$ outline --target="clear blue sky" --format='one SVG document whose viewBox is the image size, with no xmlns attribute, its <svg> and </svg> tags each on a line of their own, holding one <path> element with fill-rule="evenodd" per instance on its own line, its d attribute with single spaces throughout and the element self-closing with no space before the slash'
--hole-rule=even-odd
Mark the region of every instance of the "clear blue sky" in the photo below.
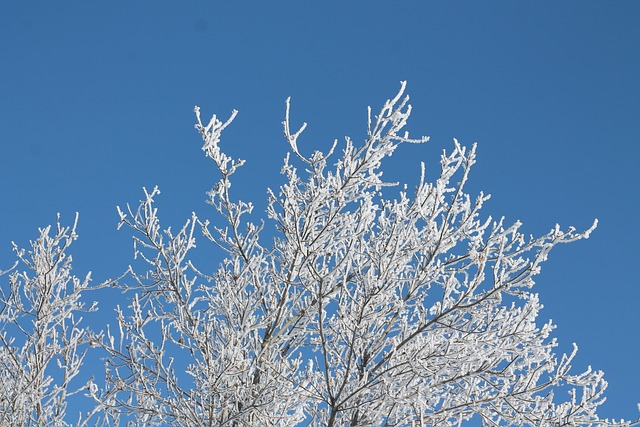
<svg viewBox="0 0 640 427">
<path fill-rule="evenodd" d="M 201 105 L 204 117 L 214 113 L 226 117 L 234 107 L 241 111 L 222 142 L 231 154 L 248 159 L 235 184 L 239 195 L 263 204 L 266 185 L 277 186 L 279 169 L 286 149 L 281 130 L 285 98 L 291 95 L 293 122 L 309 122 L 301 151 L 323 147 L 347 134 L 359 140 L 365 132 L 367 104 L 377 108 L 398 90 L 400 81 L 406 79 L 414 108 L 410 132 L 433 137 L 427 146 L 407 146 L 391 158 L 387 175 L 416 182 L 421 159 L 435 170 L 440 150 L 451 147 L 454 136 L 467 146 L 478 141 L 478 162 L 469 189 L 493 194 L 485 213 L 524 221 L 524 231 L 539 235 L 558 223 L 586 229 L 596 216 L 601 222 L 591 239 L 555 249 L 537 282 L 544 308 L 540 321 L 553 318 L 564 351 L 575 341 L 581 349 L 576 368 L 592 367 L 604 370 L 610 385 L 602 416 L 637 418 L 636 402 L 640 400 L 639 328 L 640 324 L 638 267 L 640 233 L 637 225 L 640 176 L 640 2 L 634 0 L 553 2 L 369 1 L 275 2 L 149 1 L 1 2 L 0 16 L 0 269 L 11 265 L 10 241 L 24 245 L 60 211 L 64 222 L 71 223 L 75 211 L 80 211 L 79 238 L 72 251 L 78 276 L 92 270 L 96 282 L 118 275 L 131 260 L 130 234 L 116 231 L 116 206 L 139 201 L 142 187 L 161 186 L 160 208 L 164 224 L 177 226 L 194 211 L 205 218 L 213 213 L 203 200 L 215 177 L 212 165 L 203 157 L 194 124 L 193 106 Z"/>
</svg>

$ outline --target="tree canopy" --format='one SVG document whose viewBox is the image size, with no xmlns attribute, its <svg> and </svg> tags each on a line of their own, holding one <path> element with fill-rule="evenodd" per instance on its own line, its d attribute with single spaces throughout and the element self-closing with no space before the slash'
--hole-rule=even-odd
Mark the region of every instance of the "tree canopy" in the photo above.
<svg viewBox="0 0 640 427">
<path fill-rule="evenodd" d="M 208 221 L 193 214 L 178 231 L 161 225 L 155 203 L 160 189 L 145 190 L 140 205 L 119 208 L 120 226 L 132 230 L 135 257 L 129 270 L 115 280 L 96 285 L 72 275 L 69 247 L 77 237 L 75 225 L 43 228 L 28 252 L 13 245 L 19 262 L 4 273 L 0 301 L 0 425 L 273 426 L 456 426 L 475 417 L 486 425 L 583 426 L 614 424 L 596 415 L 607 385 L 600 371 L 572 372 L 571 364 L 576 353 L 556 355 L 552 322 L 539 323 L 540 297 L 533 290 L 535 278 L 553 246 L 589 237 L 596 224 L 584 231 L 556 226 L 540 237 L 524 236 L 519 222 L 512 224 L 480 213 L 489 195 L 471 196 L 464 191 L 477 149 L 457 143 L 440 157 L 440 177 L 429 183 L 423 163 L 420 180 L 414 189 L 382 179 L 382 162 L 404 143 L 425 143 L 429 138 L 411 139 L 404 129 L 411 112 L 404 85 L 374 116 L 369 108 L 366 140 L 358 145 L 348 138 L 328 151 L 303 155 L 298 142 L 305 126 L 292 132 L 287 99 L 283 133 L 291 149 L 281 169 L 285 182 L 276 190 L 269 190 L 266 214 L 258 224 L 247 219 L 254 204 L 236 198 L 232 190 L 233 174 L 245 161 L 228 156 L 221 148 L 221 134 L 234 118 L 202 121 L 199 107 L 195 111 L 204 153 L 216 166 L 220 178 L 208 195 L 217 216 Z M 111 326 L 94 332 L 82 322 L 81 313 L 98 309 L 82 303 L 81 297 L 108 285 L 126 291 Z M 224 256 L 207 264 L 190 257 L 197 241 L 222 249 Z M 86 373 L 85 355 L 96 351 L 103 358 L 105 371 Z M 70 399 L 81 399 L 85 408 L 78 419 L 67 412 Z"/>
</svg>

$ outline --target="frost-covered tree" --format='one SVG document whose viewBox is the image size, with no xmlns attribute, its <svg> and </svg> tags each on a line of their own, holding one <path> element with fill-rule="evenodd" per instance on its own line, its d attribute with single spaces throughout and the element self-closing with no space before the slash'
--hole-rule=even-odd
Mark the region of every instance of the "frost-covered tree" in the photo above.
<svg viewBox="0 0 640 427">
<path fill-rule="evenodd" d="M 39 237 L 31 243 L 31 250 L 27 252 L 13 244 L 18 260 L 11 269 L 0 273 L 8 276 L 8 284 L 3 283 L 0 289 L 0 426 L 57 426 L 66 425 L 68 398 L 86 390 L 86 386 L 76 387 L 71 384 L 79 374 L 87 351 L 95 337 L 86 326 L 81 325 L 81 313 L 94 311 L 97 306 L 86 307 L 81 300 L 82 293 L 91 290 L 89 274 L 82 280 L 71 274 L 71 256 L 67 256 L 66 251 L 76 238 L 77 215 L 73 227 L 61 227 L 59 220 L 52 237 L 50 226 L 39 230 Z M 81 417 L 75 425 L 86 425 Z"/>
<path fill-rule="evenodd" d="M 245 162 L 231 158 L 219 148 L 221 133 L 234 119 L 202 121 L 197 107 L 197 128 L 204 141 L 203 150 L 221 175 L 208 197 L 217 214 L 210 222 L 194 215 L 178 231 L 161 226 L 155 204 L 159 189 L 148 190 L 137 208 L 119 209 L 121 224 L 134 231 L 135 262 L 118 284 L 130 298 L 116 310 L 116 322 L 99 336 L 84 331 L 73 318 L 75 293 L 54 294 L 54 301 L 66 301 L 62 331 L 36 322 L 23 332 L 30 336 L 66 337 L 56 346 L 35 343 L 16 350 L 5 328 L 2 335 L 2 416 L 12 419 L 26 414 L 36 424 L 53 425 L 58 408 L 64 409 L 66 382 L 55 385 L 43 374 L 40 347 L 58 355 L 88 339 L 104 353 L 105 377 L 88 383 L 84 391 L 96 404 L 82 416 L 103 425 L 182 426 L 456 426 L 475 416 L 488 425 L 572 426 L 609 424 L 595 413 L 607 385 L 600 371 L 571 372 L 574 354 L 556 356 L 551 324 L 536 321 L 541 305 L 532 288 L 541 265 L 555 245 L 588 237 L 597 224 L 583 232 L 555 227 L 543 237 L 524 237 L 518 223 L 508 225 L 480 214 L 487 195 L 472 198 L 463 191 L 476 153 L 455 142 L 452 151 L 441 154 L 441 174 L 434 183 L 425 180 L 425 166 L 414 192 L 382 180 L 381 162 L 403 143 L 424 143 L 429 138 L 411 139 L 403 130 L 411 111 L 403 86 L 375 117 L 369 111 L 366 141 L 360 146 L 347 139 L 343 146 L 305 156 L 297 146 L 303 129 L 291 132 L 288 101 L 283 131 L 294 156 L 286 156 L 282 170 L 285 181 L 278 191 L 269 190 L 266 218 L 257 225 L 248 219 L 254 205 L 231 196 L 232 175 Z M 11 273 L 9 293 L 3 293 L 2 321 L 9 325 L 23 308 L 16 294 L 49 290 L 47 283 L 68 284 L 67 275 L 38 281 L 20 273 Z M 224 252 L 222 258 L 205 265 L 192 256 L 198 234 Z M 80 368 L 82 353 L 74 352 L 60 366 L 73 374 Z M 74 279 L 73 292 L 86 285 Z M 34 249 L 34 260 L 46 257 Z M 42 399 L 43 391 L 56 399 Z"/>
</svg>

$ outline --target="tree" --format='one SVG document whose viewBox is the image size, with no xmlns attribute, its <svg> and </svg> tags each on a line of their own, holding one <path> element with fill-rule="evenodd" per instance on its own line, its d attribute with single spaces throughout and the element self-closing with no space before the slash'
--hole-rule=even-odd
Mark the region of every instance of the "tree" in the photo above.
<svg viewBox="0 0 640 427">
<path fill-rule="evenodd" d="M 419 183 L 412 193 L 382 180 L 381 163 L 403 143 L 422 143 L 401 132 L 411 113 L 403 82 L 400 92 L 374 118 L 369 108 L 368 137 L 360 147 L 347 138 L 341 154 L 332 161 L 337 141 L 327 154 L 317 151 L 307 158 L 297 147 L 304 126 L 291 132 L 288 99 L 283 130 L 294 156 L 286 155 L 282 172 L 286 180 L 277 192 L 268 190 L 267 220 L 258 224 L 246 220 L 254 205 L 231 197 L 232 175 L 245 161 L 232 159 L 219 148 L 221 132 L 234 120 L 236 110 L 225 123 L 215 116 L 205 125 L 196 106 L 197 128 L 204 140 L 203 151 L 215 163 L 221 178 L 207 195 L 218 216 L 213 224 L 194 215 L 176 232 L 162 228 L 154 202 L 160 190 L 147 191 L 137 208 L 118 209 L 121 224 L 134 232 L 135 261 L 126 274 L 113 283 L 129 294 L 128 306 L 116 309 L 117 329 L 95 334 L 80 326 L 73 313 L 82 310 L 75 296 L 92 290 L 87 281 L 70 280 L 64 251 L 75 236 L 75 229 L 60 229 L 52 241 L 44 228 L 28 261 L 18 249 L 19 259 L 35 272 L 36 278 L 12 271 L 7 292 L 2 294 L 2 418 L 23 425 L 62 425 L 66 399 L 79 391 L 68 386 L 81 367 L 85 349 L 94 347 L 104 355 L 105 379 L 93 378 L 79 388 L 96 404 L 80 420 L 104 425 L 247 426 L 455 426 L 476 415 L 487 425 L 603 425 L 596 412 L 607 384 L 601 372 L 570 373 L 575 352 L 556 357 L 552 323 L 537 324 L 540 302 L 532 289 L 535 277 L 553 246 L 588 237 L 597 224 L 582 232 L 557 226 L 541 238 L 525 237 L 516 224 L 479 216 L 487 194 L 472 198 L 463 191 L 476 153 L 454 141 L 453 151 L 441 154 L 441 174 L 435 182 L 426 182 L 424 163 Z M 196 244 L 196 231 L 226 254 L 217 265 L 197 265 L 190 256 Z M 18 314 L 40 319 L 18 329 L 28 338 L 19 350 L 14 344 L 9 325 L 17 325 Z M 55 357 L 64 376 L 49 376 L 45 366 Z M 276 237 L 264 244 L 265 224 L 271 225 Z M 568 401 L 553 393 L 558 390 L 569 390 Z M 30 295 L 26 304 L 17 296 Z"/>
<path fill-rule="evenodd" d="M 0 274 L 9 274 L 9 282 L 6 291 L 4 284 L 0 289 L 0 391 L 0 426 L 50 425 L 64 425 L 67 414 L 68 399 L 80 391 L 72 386 L 73 381 L 79 374 L 89 345 L 94 336 L 88 328 L 80 325 L 82 318 L 77 313 L 96 311 L 96 303 L 87 309 L 81 300 L 82 293 L 91 289 L 89 274 L 83 281 L 71 274 L 71 256 L 66 256 L 66 251 L 76 238 L 77 215 L 73 227 L 61 227 L 59 220 L 54 235 L 50 237 L 51 227 L 40 229 L 38 238 L 31 243 L 31 250 L 27 253 L 13 244 L 18 260 L 11 269 Z M 20 263 L 28 269 L 21 272 L 16 269 Z M 77 425 L 85 425 L 81 418 Z"/>
</svg>

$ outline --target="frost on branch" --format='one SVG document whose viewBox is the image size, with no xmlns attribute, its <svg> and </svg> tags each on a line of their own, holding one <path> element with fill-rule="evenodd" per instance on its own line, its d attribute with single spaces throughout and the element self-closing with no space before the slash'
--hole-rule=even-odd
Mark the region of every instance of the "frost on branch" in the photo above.
<svg viewBox="0 0 640 427">
<path fill-rule="evenodd" d="M 606 386 L 602 373 L 590 370 L 575 374 L 570 367 L 575 354 L 555 356 L 552 323 L 539 323 L 540 298 L 531 290 L 542 265 L 553 246 L 588 237 L 596 224 L 585 232 L 555 227 L 542 237 L 525 237 L 519 224 L 480 215 L 488 194 L 472 197 L 464 192 L 477 147 L 466 148 L 457 142 L 440 157 L 441 175 L 433 182 L 426 181 L 424 164 L 413 193 L 382 179 L 381 165 L 402 143 L 426 143 L 427 138 L 412 139 L 404 129 L 411 111 L 403 82 L 400 92 L 374 116 L 369 109 L 366 141 L 359 145 L 347 138 L 342 147 L 335 143 L 328 153 L 316 151 L 307 157 L 300 141 L 304 126 L 292 133 L 288 99 L 283 132 L 294 156 L 286 156 L 282 169 L 283 183 L 278 190 L 269 190 L 265 222 L 258 225 L 246 220 L 254 205 L 231 196 L 231 176 L 244 161 L 231 159 L 220 147 L 220 135 L 236 115 L 235 110 L 225 123 L 215 117 L 205 126 L 196 107 L 197 128 L 203 138 L 205 155 L 212 160 L 220 176 L 208 196 L 215 213 L 212 220 L 201 220 L 194 214 L 180 228 L 162 227 L 155 202 L 160 190 L 147 191 L 137 208 L 119 209 L 121 224 L 133 230 L 135 260 L 121 286 L 130 298 L 116 310 L 117 321 L 99 344 L 105 352 L 106 376 L 104 388 L 91 383 L 87 386 L 107 424 L 198 426 L 456 426 L 476 415 L 487 425 L 605 425 L 596 412 Z M 209 241 L 223 250 L 224 260 L 194 253 L 199 232 L 202 250 Z M 260 237 L 265 228 L 272 238 Z"/>
<path fill-rule="evenodd" d="M 82 294 L 94 288 L 90 284 L 90 274 L 82 280 L 71 274 L 71 256 L 67 255 L 67 250 L 76 238 L 77 215 L 73 227 L 62 227 L 58 221 L 55 230 L 49 226 L 39 230 L 39 237 L 31 243 L 31 248 L 28 252 L 14 244 L 14 250 L 18 259 L 13 268 L 0 274 L 8 276 L 8 283 L 2 282 L 0 289 L 0 425 L 6 426 L 77 425 L 87 425 L 87 417 L 81 418 L 74 424 L 68 423 L 67 414 L 69 398 L 84 391 L 85 386 L 77 380 L 90 342 L 97 337 L 81 323 L 80 313 L 97 310 L 96 303 L 87 308 L 81 300 Z"/>
</svg>

